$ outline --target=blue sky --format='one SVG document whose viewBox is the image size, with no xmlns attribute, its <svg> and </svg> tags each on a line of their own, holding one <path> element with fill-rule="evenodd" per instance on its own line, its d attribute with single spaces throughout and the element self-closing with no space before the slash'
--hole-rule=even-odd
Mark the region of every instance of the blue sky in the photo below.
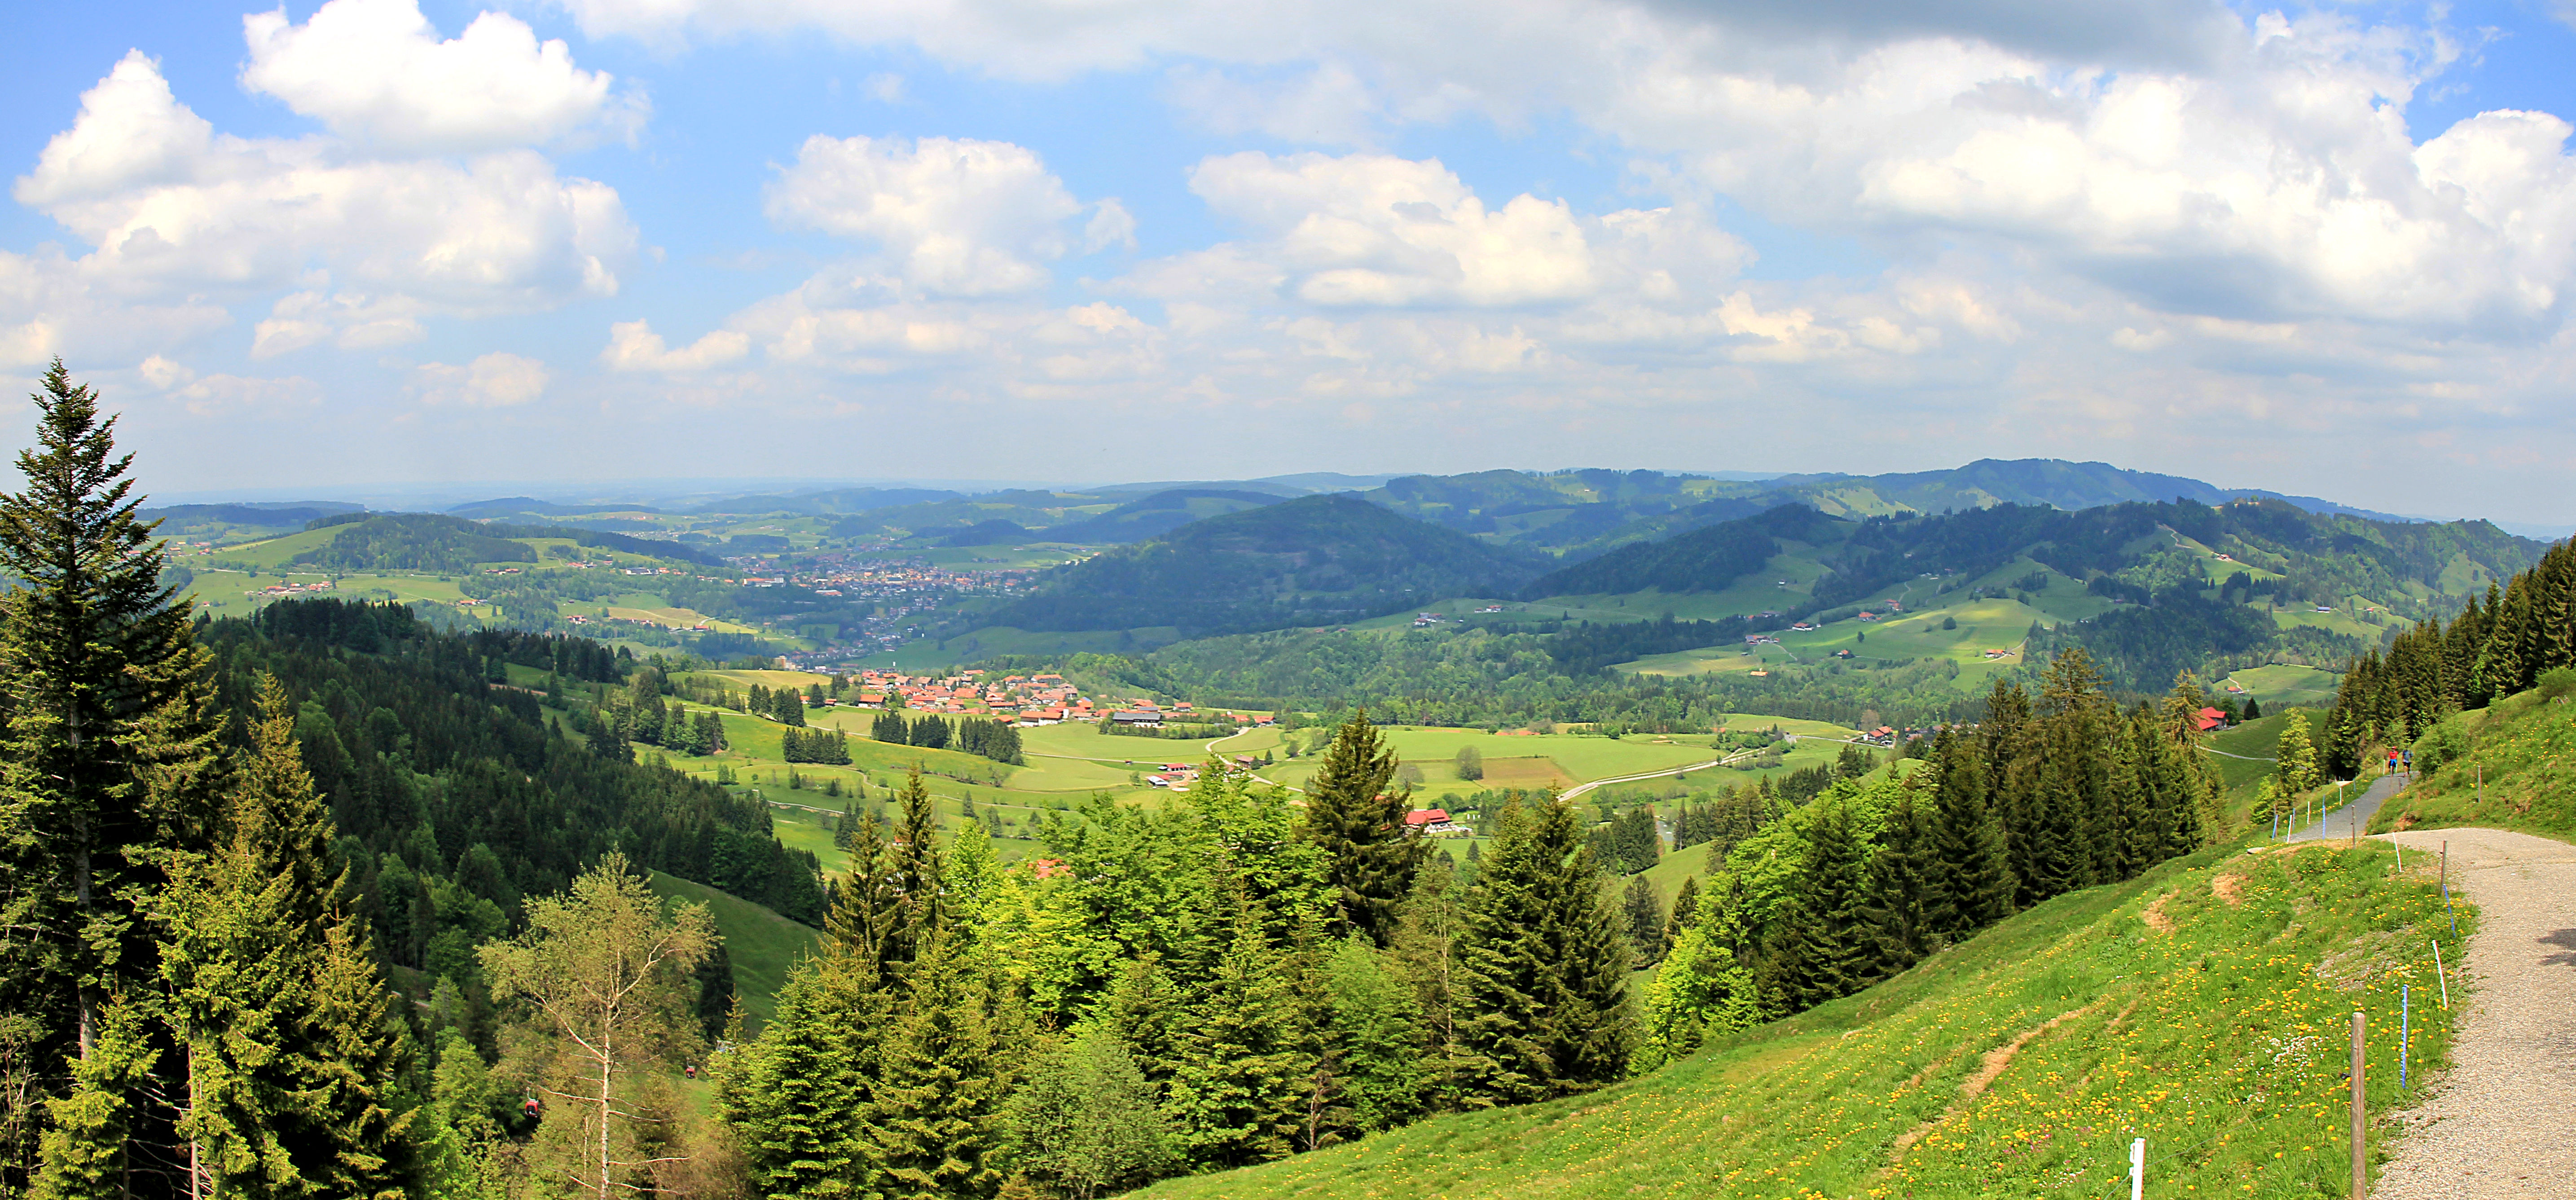
<svg viewBox="0 0 2576 1200">
<path fill-rule="evenodd" d="M 2576 342 L 2565 297 L 2576 271 L 2571 9 L 2546 3 L 2228 8 L 2162 0 L 1687 0 L 1320 4 L 589 0 L 497 5 L 340 0 L 265 11 L 199 4 L 97 3 L 21 14 L 22 69 L 0 78 L 0 160 L 14 186 L 0 210 L 0 370 L 24 391 L 53 354 L 105 389 L 156 488 L 171 492 L 690 477 L 1120 479 L 1570 466 L 1877 472 L 2027 455 L 2091 459 L 2416 513 L 2576 524 Z"/>
</svg>

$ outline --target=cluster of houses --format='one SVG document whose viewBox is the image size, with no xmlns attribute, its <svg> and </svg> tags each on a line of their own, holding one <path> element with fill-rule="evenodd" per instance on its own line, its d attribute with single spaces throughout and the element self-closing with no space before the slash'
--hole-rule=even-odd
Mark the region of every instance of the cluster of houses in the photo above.
<svg viewBox="0 0 2576 1200">
<path fill-rule="evenodd" d="M 880 707 L 893 697 L 907 710 L 961 715 L 970 714 L 1027 726 L 1098 722 L 1105 718 L 1119 724 L 1159 728 L 1165 721 L 1229 723 L 1245 727 L 1268 727 L 1276 721 L 1272 715 L 1231 712 L 1202 713 L 1188 700 L 1165 705 L 1140 697 L 1117 701 L 1088 697 L 1058 673 L 998 675 L 979 668 L 944 677 L 908 675 L 898 671 L 869 669 L 855 673 L 853 703 Z"/>
<path fill-rule="evenodd" d="M 286 583 L 246 591 L 246 597 L 254 599 L 270 599 L 333 590 L 334 584 L 328 578 L 304 584 Z"/>
</svg>

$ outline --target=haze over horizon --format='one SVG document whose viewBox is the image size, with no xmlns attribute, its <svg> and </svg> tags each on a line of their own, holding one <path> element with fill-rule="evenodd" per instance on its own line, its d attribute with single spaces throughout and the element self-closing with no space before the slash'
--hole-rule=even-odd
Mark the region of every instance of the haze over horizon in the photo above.
<svg viewBox="0 0 2576 1200">
<path fill-rule="evenodd" d="M 28 61 L 0 87 L 16 119 L 0 137 L 0 376 L 22 396 L 53 355 L 100 388 L 158 495 L 517 481 L 1241 479 L 1313 471 L 1444 474 L 1521 464 L 1875 474 L 2024 456 L 2086 460 L 2405 513 L 2574 525 L 2576 162 L 2568 158 L 2576 9 L 2515 3 L 2279 8 L 2161 0 L 1782 5 L 1753 0 L 1501 3 L 1462 21 L 1445 5 L 898 5 L 310 0 L 278 8 L 111 2 L 21 15 Z"/>
</svg>

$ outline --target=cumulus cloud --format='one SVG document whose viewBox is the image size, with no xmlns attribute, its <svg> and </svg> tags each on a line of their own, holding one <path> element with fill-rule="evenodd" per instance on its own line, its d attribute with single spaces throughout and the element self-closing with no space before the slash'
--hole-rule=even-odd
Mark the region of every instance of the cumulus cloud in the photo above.
<svg viewBox="0 0 2576 1200">
<path fill-rule="evenodd" d="M 456 39 L 442 40 L 413 0 L 330 0 L 299 27 L 281 9 L 243 17 L 249 56 L 240 76 L 245 89 L 274 97 L 353 141 L 396 152 L 465 152 L 548 143 L 588 132 L 632 136 L 648 109 L 639 93 L 612 94 L 613 78 L 605 72 L 580 70 L 563 40 L 538 41 L 528 24 L 506 13 L 482 12 Z"/>
<path fill-rule="evenodd" d="M 1008 143 L 968 139 L 836 138 L 816 134 L 802 145 L 796 162 L 782 169 L 768 190 L 767 213 L 778 224 L 878 242 L 907 281 L 933 292 L 965 296 L 1006 294 L 1040 287 L 1049 277 L 1044 264 L 1067 253 L 1063 224 L 1083 209 L 1033 151 Z"/>
<path fill-rule="evenodd" d="M 528 404 L 542 397 L 551 377 L 543 361 L 506 352 L 486 353 L 461 366 L 434 362 L 418 365 L 412 372 L 412 393 L 424 404 L 488 408 L 514 407 Z"/>
<path fill-rule="evenodd" d="M 671 350 L 662 337 L 651 330 L 647 320 L 612 324 L 610 344 L 601 351 L 600 363 L 615 371 L 691 372 L 739 359 L 748 352 L 750 341 L 744 333 L 730 330 L 711 331 L 686 348 Z"/>
<path fill-rule="evenodd" d="M 241 294 L 288 286 L 306 293 L 283 300 L 258 334 L 265 354 L 333 338 L 352 346 L 382 345 L 417 337 L 419 313 L 483 315 L 547 309 L 579 297 L 615 295 L 618 267 L 632 252 L 635 233 L 613 188 L 559 175 L 541 154 L 519 148 L 462 160 L 349 158 L 329 139 L 246 139 L 222 135 L 174 97 L 154 61 L 135 51 L 87 94 L 74 126 L 52 138 L 12 193 L 95 248 L 72 267 L 87 292 L 133 301 L 216 290 Z M 360 291 L 321 296 L 334 283 Z"/>
<path fill-rule="evenodd" d="M 1506 305 L 1568 299 L 1587 294 L 1596 286 L 1594 255 L 1567 206 L 1523 194 L 1492 210 L 1438 161 L 1417 161 L 1382 155 L 1332 157 L 1311 153 L 1281 158 L 1249 152 L 1205 160 L 1191 172 L 1191 188 L 1218 214 L 1247 226 L 1265 242 L 1264 255 L 1278 262 L 1298 298 L 1323 305 L 1407 305 L 1425 302 Z"/>
</svg>

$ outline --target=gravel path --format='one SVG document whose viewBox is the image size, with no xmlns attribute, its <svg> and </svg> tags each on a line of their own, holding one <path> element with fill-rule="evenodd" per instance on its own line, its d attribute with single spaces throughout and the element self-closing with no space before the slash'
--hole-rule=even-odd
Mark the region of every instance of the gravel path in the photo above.
<svg viewBox="0 0 2576 1200">
<path fill-rule="evenodd" d="M 2483 1200 L 2494 1197 L 2576 1197 L 2576 846 L 2525 834 L 2484 829 L 2436 829 L 2378 836 L 2431 855 L 2448 841 L 2451 886 L 2480 908 L 2482 927 L 2468 950 L 2464 971 L 2473 985 L 2464 998 L 2455 986 L 2453 1000 L 2466 1005 L 2454 1050 L 2454 1067 L 2422 1104 L 2397 1118 L 2408 1128 L 2372 1195 L 2379 1200 Z"/>
<path fill-rule="evenodd" d="M 2367 826 L 2382 803 L 2403 789 L 2412 779 L 2407 775 L 2377 777 L 2364 788 L 2346 788 L 2342 790 L 2352 793 L 2351 803 L 2328 812 L 2313 824 L 2290 833 L 2284 840 L 2295 842 L 2328 838 L 2341 839 L 2352 837 L 2356 831 Z"/>
</svg>

